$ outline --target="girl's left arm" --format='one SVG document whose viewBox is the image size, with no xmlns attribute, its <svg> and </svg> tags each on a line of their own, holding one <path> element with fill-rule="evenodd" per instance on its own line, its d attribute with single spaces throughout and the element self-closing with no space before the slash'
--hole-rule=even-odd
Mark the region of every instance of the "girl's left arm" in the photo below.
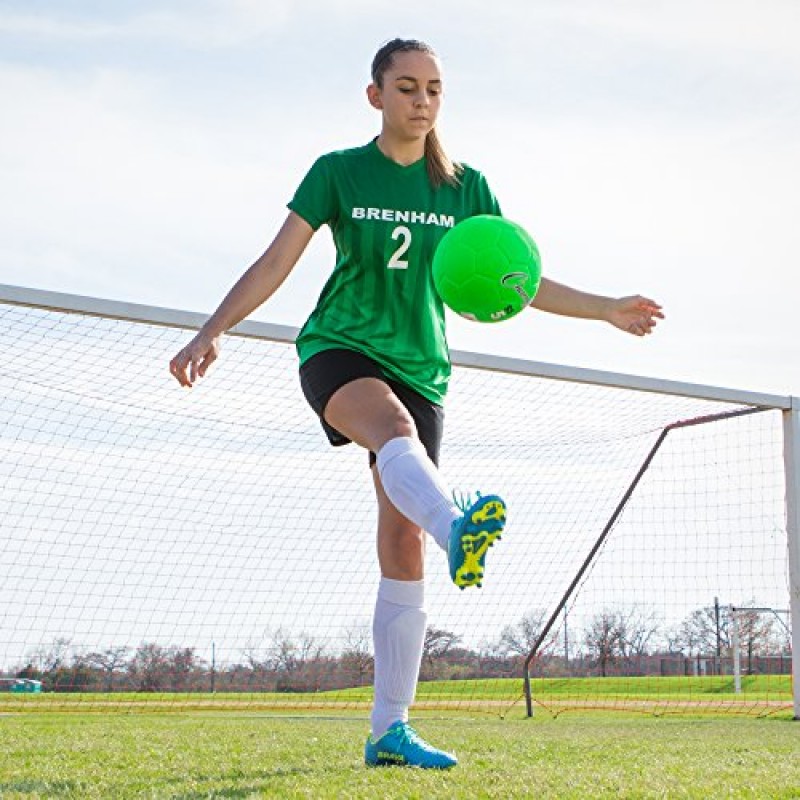
<svg viewBox="0 0 800 800">
<path fill-rule="evenodd" d="M 635 295 L 616 298 L 587 293 L 543 277 L 538 292 L 530 305 L 534 308 L 551 313 L 577 318 L 606 321 L 622 331 L 638 336 L 643 336 L 652 332 L 658 320 L 664 318 L 660 305 L 654 301 L 640 295 Z"/>
</svg>

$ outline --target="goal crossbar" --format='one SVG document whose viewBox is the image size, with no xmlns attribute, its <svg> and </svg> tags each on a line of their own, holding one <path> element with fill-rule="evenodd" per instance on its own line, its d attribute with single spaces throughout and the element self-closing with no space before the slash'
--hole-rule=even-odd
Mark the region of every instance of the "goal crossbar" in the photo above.
<svg viewBox="0 0 800 800">
<path fill-rule="evenodd" d="M 793 397 L 789 396 L 700 384 L 499 356 L 455 349 L 451 351 L 451 362 L 457 366 L 619 388 L 783 410 L 791 410 Z M 207 314 L 169 308 L 0 284 L 0 303 L 20 305 L 43 309 L 196 330 L 205 323 Z M 295 340 L 299 328 L 247 319 L 230 330 L 229 335 L 289 343 Z"/>
</svg>

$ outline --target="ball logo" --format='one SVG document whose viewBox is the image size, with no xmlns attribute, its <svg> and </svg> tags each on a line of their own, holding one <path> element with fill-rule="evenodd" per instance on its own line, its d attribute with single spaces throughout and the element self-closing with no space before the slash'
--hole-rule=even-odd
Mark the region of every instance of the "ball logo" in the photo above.
<svg viewBox="0 0 800 800">
<path fill-rule="evenodd" d="M 513 272 L 505 274 L 501 279 L 501 285 L 511 287 L 520 297 L 525 305 L 528 306 L 533 298 L 525 291 L 524 284 L 529 279 L 529 274 L 525 272 Z"/>
<path fill-rule="evenodd" d="M 503 319 L 514 314 L 514 307 L 509 305 L 497 311 L 491 313 L 490 317 L 492 321 L 498 321 Z"/>
</svg>

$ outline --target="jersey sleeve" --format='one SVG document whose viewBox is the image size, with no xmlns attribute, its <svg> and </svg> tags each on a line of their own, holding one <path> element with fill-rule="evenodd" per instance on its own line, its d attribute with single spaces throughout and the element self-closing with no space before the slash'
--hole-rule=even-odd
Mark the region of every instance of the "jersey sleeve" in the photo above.
<svg viewBox="0 0 800 800">
<path fill-rule="evenodd" d="M 489 185 L 487 180 L 483 174 L 478 171 L 475 189 L 475 199 L 477 207 L 476 214 L 488 214 L 498 216 L 502 216 L 502 212 L 498 201 Z"/>
<path fill-rule="evenodd" d="M 329 159 L 323 156 L 316 160 L 299 185 L 291 201 L 287 204 L 288 208 L 298 214 L 315 230 L 332 220 L 335 215 L 335 199 Z"/>
</svg>

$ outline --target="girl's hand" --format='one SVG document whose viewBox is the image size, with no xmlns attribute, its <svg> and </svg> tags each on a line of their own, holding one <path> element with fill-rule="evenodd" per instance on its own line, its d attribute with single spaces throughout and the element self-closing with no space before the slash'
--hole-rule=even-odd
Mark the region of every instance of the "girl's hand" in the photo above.
<svg viewBox="0 0 800 800">
<path fill-rule="evenodd" d="M 211 364 L 215 361 L 219 353 L 221 345 L 221 336 L 211 337 L 201 330 L 170 362 L 170 372 L 182 386 L 191 388 L 199 376 L 203 377 Z"/>
<path fill-rule="evenodd" d="M 638 336 L 643 336 L 652 332 L 658 320 L 664 318 L 660 305 L 654 301 L 639 295 L 617 298 L 611 303 L 607 317 L 607 321 L 622 331 Z"/>
</svg>

